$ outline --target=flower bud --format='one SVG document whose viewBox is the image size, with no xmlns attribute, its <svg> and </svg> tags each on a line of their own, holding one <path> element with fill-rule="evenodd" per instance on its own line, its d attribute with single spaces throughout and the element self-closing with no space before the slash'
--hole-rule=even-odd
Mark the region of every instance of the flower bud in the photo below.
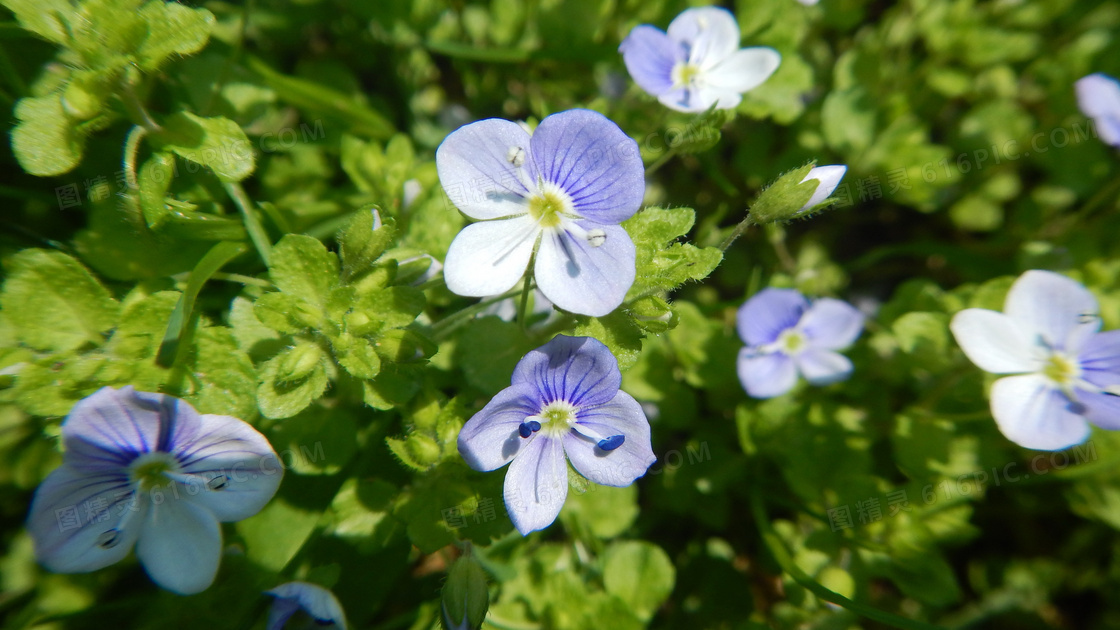
<svg viewBox="0 0 1120 630">
<path fill-rule="evenodd" d="M 489 599 L 486 576 L 477 560 L 468 554 L 462 556 L 452 565 L 442 592 L 442 619 L 444 630 L 471 630 L 479 628 L 485 619 L 489 604 Z"/>
<path fill-rule="evenodd" d="M 287 351 L 281 360 L 277 373 L 278 380 L 282 382 L 298 381 L 309 375 L 320 362 L 322 358 L 322 351 L 315 343 L 304 343 L 299 344 Z"/>
</svg>

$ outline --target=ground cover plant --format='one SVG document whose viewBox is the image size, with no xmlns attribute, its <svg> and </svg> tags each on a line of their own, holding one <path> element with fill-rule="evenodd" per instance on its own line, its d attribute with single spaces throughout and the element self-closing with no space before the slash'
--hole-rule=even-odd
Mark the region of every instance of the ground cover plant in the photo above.
<svg viewBox="0 0 1120 630">
<path fill-rule="evenodd" d="M 594 628 L 1113 628 L 1120 619 L 1120 211 L 1120 3 L 1114 1 L 744 0 L 713 5 L 683 0 L 498 0 L 166 2 L 162 0 L 0 0 L 0 99 L 8 108 L 0 245 L 0 623 L 3 628 L 302 628 L 560 630 Z"/>
</svg>

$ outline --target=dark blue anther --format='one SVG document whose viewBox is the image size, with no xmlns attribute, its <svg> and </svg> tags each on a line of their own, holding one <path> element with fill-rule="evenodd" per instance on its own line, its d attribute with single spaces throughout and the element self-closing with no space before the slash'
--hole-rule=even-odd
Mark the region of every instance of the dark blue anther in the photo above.
<svg viewBox="0 0 1120 630">
<path fill-rule="evenodd" d="M 519 425 L 518 431 L 521 438 L 527 438 L 533 433 L 530 423 L 524 422 Z"/>
<path fill-rule="evenodd" d="M 527 423 L 530 430 L 535 433 L 541 429 L 541 424 L 537 421 L 534 420 Z"/>
<path fill-rule="evenodd" d="M 614 435 L 599 441 L 598 446 L 601 450 L 608 451 L 614 450 L 623 445 L 625 439 L 625 435 Z"/>
</svg>

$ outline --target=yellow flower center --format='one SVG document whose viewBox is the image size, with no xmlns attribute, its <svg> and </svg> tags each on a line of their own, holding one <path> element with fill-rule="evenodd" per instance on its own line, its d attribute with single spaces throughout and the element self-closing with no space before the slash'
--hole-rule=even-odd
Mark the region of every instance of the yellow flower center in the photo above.
<svg viewBox="0 0 1120 630">
<path fill-rule="evenodd" d="M 560 225 L 562 215 L 566 214 L 566 203 L 559 193 L 551 191 L 545 191 L 529 199 L 529 212 L 542 228 L 552 228 Z"/>
<path fill-rule="evenodd" d="M 680 62 L 673 67 L 672 76 L 675 85 L 680 86 L 689 86 L 698 78 L 701 73 L 700 68 L 694 64 L 686 62 Z"/>
<path fill-rule="evenodd" d="M 1080 374 L 1079 366 L 1073 361 L 1059 354 L 1055 353 L 1050 356 L 1043 370 L 1043 374 L 1060 386 L 1065 387 L 1071 386 L 1076 380 Z"/>
<path fill-rule="evenodd" d="M 779 348 L 786 354 L 795 354 L 804 349 L 806 345 L 806 340 L 803 334 L 793 329 L 788 329 L 780 334 L 778 341 Z"/>
<path fill-rule="evenodd" d="M 565 401 L 558 400 L 544 406 L 537 416 L 542 426 L 541 431 L 551 437 L 559 437 L 568 433 L 576 421 L 577 407 Z"/>
</svg>

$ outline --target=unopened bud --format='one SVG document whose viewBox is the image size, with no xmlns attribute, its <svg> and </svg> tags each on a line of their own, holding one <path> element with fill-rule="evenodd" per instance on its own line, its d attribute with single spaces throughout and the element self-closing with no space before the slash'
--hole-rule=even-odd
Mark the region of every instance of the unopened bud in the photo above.
<svg viewBox="0 0 1120 630">
<path fill-rule="evenodd" d="M 486 616 L 489 604 L 489 597 L 486 576 L 481 566 L 472 555 L 462 555 L 452 566 L 442 592 L 442 620 L 445 630 L 476 630 L 481 626 Z"/>
</svg>

